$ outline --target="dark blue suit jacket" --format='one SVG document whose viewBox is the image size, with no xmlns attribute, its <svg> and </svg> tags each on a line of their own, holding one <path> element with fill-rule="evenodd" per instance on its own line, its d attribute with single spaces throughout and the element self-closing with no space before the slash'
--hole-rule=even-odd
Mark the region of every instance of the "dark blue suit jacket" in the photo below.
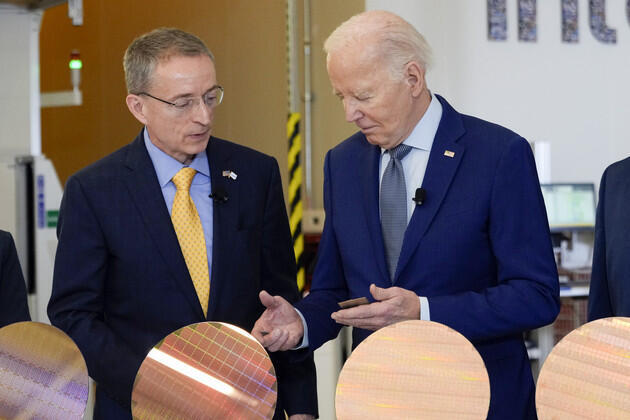
<svg viewBox="0 0 630 420">
<path fill-rule="evenodd" d="M 30 316 L 27 301 L 27 290 L 13 239 L 10 233 L 5 231 L 0 230 L 0 328 L 15 322 L 26 321 L 30 321 Z"/>
<path fill-rule="evenodd" d="M 609 166 L 603 174 L 600 186 L 595 235 L 592 274 L 589 297 L 588 316 L 589 321 L 605 317 L 620 316 L 630 317 L 630 215 L 629 211 L 630 203 L 630 157 Z"/>
<path fill-rule="evenodd" d="M 416 207 L 406 231 L 394 281 L 395 285 L 428 297 L 431 319 L 455 329 L 472 341 L 484 360 L 490 377 L 492 395 L 489 419 L 535 418 L 534 385 L 522 333 L 552 322 L 559 311 L 559 286 L 544 204 L 530 147 L 524 139 L 503 127 L 457 113 L 443 98 L 438 97 L 443 107 L 443 114 L 434 140 L 422 186 L 426 191 L 425 203 Z M 379 214 L 379 170 L 380 148 L 369 144 L 361 133 L 357 133 L 330 151 L 326 156 L 324 194 L 326 217 L 311 294 L 297 305 L 307 321 L 310 346 L 314 349 L 337 335 L 340 328 L 329 317 L 341 300 L 369 295 L 369 284 L 374 283 L 380 287 L 392 286 L 387 272 Z M 357 344 L 371 332 L 353 328 L 353 344 Z M 455 153 L 453 157 L 444 156 L 447 150 Z"/>
<path fill-rule="evenodd" d="M 206 320 L 189 274 L 151 161 L 141 133 L 132 143 L 73 175 L 67 182 L 61 206 L 52 296 L 48 308 L 50 321 L 74 339 L 86 360 L 90 376 L 97 382 L 95 416 L 106 419 L 131 418 L 129 409 L 133 382 L 142 361 L 152 346 L 168 334 L 184 326 Z M 277 162 L 272 158 L 250 149 L 216 138 L 211 138 L 207 149 L 213 189 L 224 187 L 228 197 L 227 203 L 214 203 L 212 272 L 207 320 L 227 322 L 249 331 L 264 309 L 258 298 L 259 291 L 264 289 L 295 302 L 299 298 L 295 275 L 295 262 Z M 314 363 L 311 357 L 298 364 L 289 362 L 284 354 L 272 356 L 278 378 L 279 396 L 275 418 L 284 418 L 280 412 L 285 409 L 290 413 L 317 413 Z M 222 170 L 231 170 L 239 175 L 236 181 L 222 176 Z"/>
</svg>

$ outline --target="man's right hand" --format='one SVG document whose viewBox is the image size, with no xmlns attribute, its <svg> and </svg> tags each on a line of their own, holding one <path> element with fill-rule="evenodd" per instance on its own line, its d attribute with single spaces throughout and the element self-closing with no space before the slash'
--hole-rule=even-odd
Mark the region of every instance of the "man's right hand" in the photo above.
<svg viewBox="0 0 630 420">
<path fill-rule="evenodd" d="M 257 320 L 251 333 L 267 350 L 272 352 L 279 351 L 283 351 L 295 348 L 302 339 L 304 334 L 304 330 L 301 318 L 291 304 L 280 296 L 272 296 L 264 290 L 259 293 L 260 302 L 267 308 L 258 320 Z"/>
</svg>

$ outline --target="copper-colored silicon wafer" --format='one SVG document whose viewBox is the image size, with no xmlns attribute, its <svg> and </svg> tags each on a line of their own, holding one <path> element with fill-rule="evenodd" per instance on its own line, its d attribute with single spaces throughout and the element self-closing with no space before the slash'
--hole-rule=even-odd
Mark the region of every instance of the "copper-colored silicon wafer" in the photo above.
<svg viewBox="0 0 630 420">
<path fill-rule="evenodd" d="M 599 420 L 612 419 L 630 419 L 630 318 L 615 317 L 597 320 L 581 326 L 564 337 L 554 348 L 547 358 L 539 375 L 536 394 L 536 406 L 539 419 L 595 419 Z"/>
<path fill-rule="evenodd" d="M 170 334 L 152 348 L 139 369 L 133 388 L 132 401 L 132 411 L 134 419 L 161 419 L 166 418 L 181 419 L 269 419 L 273 417 L 277 396 L 277 384 L 274 368 L 268 355 L 260 343 L 246 331 L 226 323 L 214 322 L 203 322 L 184 327 Z"/>
<path fill-rule="evenodd" d="M 77 346 L 64 332 L 52 326 L 35 322 L 20 322 L 3 327 L 0 331 L 0 418 L 36 419 L 82 419 L 86 408 L 88 396 L 88 374 L 85 362 Z"/>
<path fill-rule="evenodd" d="M 382 328 L 368 337 L 354 350 L 341 371 L 336 392 L 336 412 L 338 420 L 396 419 L 400 418 L 447 419 L 485 419 L 489 408 L 490 394 L 489 379 L 483 360 L 471 343 L 459 333 L 441 324 L 428 321 L 405 321 Z"/>
</svg>

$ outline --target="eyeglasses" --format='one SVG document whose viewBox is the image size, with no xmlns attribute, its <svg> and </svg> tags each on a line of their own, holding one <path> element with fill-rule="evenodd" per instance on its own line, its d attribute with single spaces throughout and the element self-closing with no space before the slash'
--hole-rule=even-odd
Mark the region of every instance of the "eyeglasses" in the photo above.
<svg viewBox="0 0 630 420">
<path fill-rule="evenodd" d="M 224 95 L 224 89 L 220 86 L 216 86 L 201 97 L 185 97 L 179 98 L 172 102 L 162 99 L 145 92 L 140 92 L 136 95 L 144 95 L 171 106 L 178 111 L 182 113 L 187 113 L 191 111 L 202 101 L 206 107 L 212 109 L 221 103 Z"/>
</svg>

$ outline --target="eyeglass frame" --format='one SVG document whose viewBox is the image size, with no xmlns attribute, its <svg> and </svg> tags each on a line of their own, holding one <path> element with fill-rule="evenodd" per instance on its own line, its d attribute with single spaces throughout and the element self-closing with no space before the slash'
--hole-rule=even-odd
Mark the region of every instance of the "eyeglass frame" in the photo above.
<svg viewBox="0 0 630 420">
<path fill-rule="evenodd" d="M 188 105 L 181 106 L 173 102 L 168 101 L 155 96 L 147 92 L 142 91 L 137 93 L 136 95 L 144 95 L 161 102 L 171 106 L 179 111 L 185 111 Z M 203 102 L 205 106 L 213 108 L 221 104 L 223 99 L 224 93 L 224 88 L 219 85 L 215 85 L 204 94 L 205 95 L 212 91 L 216 90 L 221 93 L 218 95 L 219 99 L 216 104 L 211 106 L 207 105 L 203 99 L 203 95 L 200 99 L 200 103 Z"/>
</svg>

